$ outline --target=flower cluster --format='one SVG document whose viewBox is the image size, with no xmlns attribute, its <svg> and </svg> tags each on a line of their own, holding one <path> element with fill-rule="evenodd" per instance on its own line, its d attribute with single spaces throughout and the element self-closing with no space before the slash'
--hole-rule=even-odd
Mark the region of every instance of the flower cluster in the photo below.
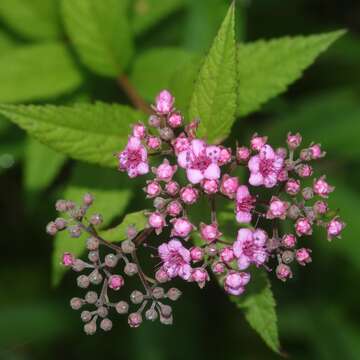
<svg viewBox="0 0 360 360">
<path fill-rule="evenodd" d="M 228 294 L 238 296 L 245 292 L 247 284 L 251 281 L 251 268 L 255 267 L 274 272 L 278 279 L 285 281 L 292 277 L 295 263 L 304 266 L 312 261 L 311 250 L 304 245 L 304 238 L 311 236 L 315 227 L 324 228 L 329 240 L 340 237 L 345 224 L 336 213 L 329 209 L 327 199 L 334 190 L 324 176 L 314 177 L 313 163 L 326 155 L 317 143 L 301 148 L 302 138 L 300 134 L 288 134 L 285 147 L 275 148 L 270 145 L 267 137 L 254 134 L 248 145 L 233 149 L 220 145 L 208 144 L 205 140 L 197 137 L 198 119 L 187 123 L 175 106 L 174 98 L 166 89 L 158 95 L 147 125 L 139 122 L 134 124 L 125 149 L 118 154 L 119 170 L 126 172 L 131 178 L 147 174 L 147 180 L 143 189 L 147 198 L 152 200 L 154 209 L 144 212 L 148 218 L 148 227 L 139 233 L 129 230 L 129 239 L 120 246 L 110 244 L 98 235 L 94 228 L 102 221 L 100 215 L 93 215 L 85 226 L 85 213 L 91 201 L 88 194 L 84 199 L 84 205 L 77 209 L 73 203 L 65 202 L 57 205 L 58 210 L 68 212 L 74 224 L 69 224 L 68 220 L 58 219 L 48 225 L 48 232 L 53 235 L 59 230 L 68 229 L 71 236 L 78 237 L 83 230 L 91 235 L 91 245 L 97 238 L 97 244 L 106 246 L 115 251 L 101 262 L 97 248 L 88 245 L 90 263 L 74 259 L 71 254 L 64 254 L 63 264 L 76 270 L 81 262 L 83 269 L 91 269 L 87 284 L 93 283 L 91 274 L 103 272 L 103 290 L 93 303 L 98 310 L 81 316 L 87 319 L 86 332 L 91 333 L 97 318 L 104 318 L 99 325 L 104 329 L 110 327 L 111 322 L 104 315 L 112 307 L 124 309 L 129 306 L 123 301 L 117 304 L 109 302 L 107 289 L 118 290 L 124 285 L 123 276 L 110 273 L 117 263 L 123 261 L 125 265 L 124 272 L 127 276 L 138 274 L 146 293 L 135 292 L 130 296 L 133 303 L 142 304 L 136 312 L 129 315 L 129 325 L 135 327 L 140 324 L 141 315 L 148 303 L 153 302 L 145 317 L 153 320 L 159 316 L 162 323 L 172 323 L 171 308 L 158 300 L 165 297 L 174 300 L 181 293 L 172 287 L 166 294 L 161 286 L 175 278 L 195 283 L 202 289 L 212 276 L 217 277 Z M 154 278 L 145 275 L 140 266 L 136 253 L 138 248 L 154 234 L 162 234 L 168 239 L 156 247 L 160 262 L 154 269 Z M 233 209 L 233 218 L 238 227 L 237 233 L 224 235 L 226 229 L 218 222 L 219 214 L 228 211 L 229 206 L 224 206 L 224 199 Z M 72 300 L 72 307 L 77 308 L 89 302 L 85 299 Z M 202 222 L 196 223 L 192 213 L 203 214 Z M 246 178 L 238 177 L 237 168 L 246 169 Z M 210 206 L 199 207 L 205 198 Z M 284 233 L 284 228 L 293 230 Z"/>
</svg>

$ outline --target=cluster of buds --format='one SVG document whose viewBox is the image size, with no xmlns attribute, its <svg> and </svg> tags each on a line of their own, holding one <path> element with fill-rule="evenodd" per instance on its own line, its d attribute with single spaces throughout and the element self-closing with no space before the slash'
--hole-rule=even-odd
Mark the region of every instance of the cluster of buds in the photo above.
<svg viewBox="0 0 360 360">
<path fill-rule="evenodd" d="M 141 312 L 148 302 L 152 300 L 151 310 L 158 309 L 162 323 L 172 323 L 169 307 L 160 303 L 157 296 L 152 295 L 153 289 L 171 299 L 178 298 L 169 292 L 179 294 L 178 290 L 171 289 L 166 296 L 159 286 L 176 278 L 195 283 L 202 289 L 212 276 L 217 277 L 228 294 L 239 296 L 246 291 L 246 286 L 251 280 L 251 268 L 255 267 L 274 272 L 278 279 L 285 281 L 293 276 L 292 264 L 306 265 L 312 261 L 311 250 L 301 244 L 303 238 L 312 235 L 315 226 L 325 229 L 329 240 L 340 237 L 345 224 L 335 212 L 329 209 L 327 198 L 335 190 L 327 181 L 325 176 L 315 177 L 310 185 L 314 172 L 312 162 L 326 156 L 318 143 L 301 149 L 302 139 L 300 134 L 288 134 L 285 147 L 273 148 L 266 137 L 255 134 L 246 146 L 237 145 L 235 150 L 219 145 L 209 144 L 204 140 L 197 137 L 198 119 L 184 125 L 184 118 L 174 106 L 174 97 L 165 89 L 158 95 L 147 125 L 140 123 L 134 124 L 125 149 L 118 154 L 119 169 L 132 177 L 148 174 L 144 189 L 147 198 L 152 200 L 154 209 L 144 212 L 148 217 L 148 228 L 133 236 L 134 240 L 131 255 L 146 293 L 137 293 L 142 304 L 139 310 L 128 317 L 130 326 L 141 318 Z M 75 224 L 70 226 L 68 220 L 58 219 L 48 225 L 48 232 L 53 234 L 68 227 L 72 236 L 86 230 L 104 246 L 110 245 L 98 236 L 94 229 L 93 215 L 87 225 L 81 225 L 89 202 L 84 199 L 84 206 L 77 209 L 72 204 L 62 203 Z M 157 245 L 157 254 L 161 263 L 155 268 L 153 278 L 144 275 L 136 256 L 136 250 L 153 235 L 165 234 L 167 241 Z M 234 209 L 234 223 L 238 223 L 238 231 L 231 236 L 224 236 L 222 226 L 218 221 L 218 214 L 223 211 L 224 198 Z M 192 207 L 204 198 L 209 202 L 209 221 L 195 223 L 191 215 Z M 95 262 L 84 263 L 84 267 L 98 272 L 102 270 L 107 283 L 105 290 L 109 287 L 111 275 L 105 260 L 102 264 L 98 256 Z M 111 248 L 116 250 L 112 256 L 128 265 L 127 253 L 123 248 L 124 242 L 120 248 L 112 244 Z M 99 306 L 108 308 L 112 306 L 107 300 L 107 292 L 103 289 L 98 301 Z M 248 179 L 241 179 L 235 175 L 238 166 L 248 170 Z M 284 222 L 290 223 L 290 232 L 282 233 Z M 63 264 L 77 268 L 71 261 L 64 259 Z M 96 320 L 99 316 L 95 311 L 90 321 Z M 86 299 L 77 301 L 85 305 Z"/>
</svg>

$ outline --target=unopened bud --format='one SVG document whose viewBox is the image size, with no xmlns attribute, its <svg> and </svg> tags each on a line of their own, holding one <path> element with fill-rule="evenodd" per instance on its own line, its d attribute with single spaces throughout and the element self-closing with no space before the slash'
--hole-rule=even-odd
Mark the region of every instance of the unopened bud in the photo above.
<svg viewBox="0 0 360 360">
<path fill-rule="evenodd" d="M 90 321 L 91 321 L 92 317 L 92 316 L 91 312 L 87 311 L 82 311 L 81 316 L 81 320 L 86 323 Z"/>
<path fill-rule="evenodd" d="M 98 239 L 94 237 L 91 237 L 87 239 L 86 244 L 87 249 L 91 251 L 97 250 L 99 246 L 99 241 Z"/>
<path fill-rule="evenodd" d="M 121 243 L 121 248 L 122 250 L 125 254 L 129 254 L 133 252 L 136 248 L 134 243 L 130 240 L 126 240 Z"/>
<path fill-rule="evenodd" d="M 294 253 L 291 251 L 287 250 L 283 252 L 282 257 L 282 261 L 286 264 L 290 264 L 294 259 Z"/>
<path fill-rule="evenodd" d="M 155 287 L 152 291 L 152 296 L 156 299 L 160 299 L 164 297 L 165 293 L 163 288 L 159 287 Z"/>
<path fill-rule="evenodd" d="M 94 335 L 96 332 L 97 328 L 96 323 L 95 321 L 92 321 L 84 325 L 84 332 L 88 335 Z"/>
<path fill-rule="evenodd" d="M 128 303 L 124 301 L 121 301 L 117 303 L 115 307 L 116 311 L 120 314 L 125 314 L 127 313 L 129 309 L 129 305 Z"/>
<path fill-rule="evenodd" d="M 145 317 L 147 320 L 154 321 L 158 318 L 158 314 L 156 310 L 154 309 L 150 309 L 145 312 Z"/>
<path fill-rule="evenodd" d="M 175 301 L 179 299 L 182 293 L 179 289 L 175 288 L 170 288 L 167 293 L 167 296 L 170 300 Z"/>
<path fill-rule="evenodd" d="M 93 203 L 93 199 L 94 200 L 92 195 L 90 193 L 86 193 L 83 198 L 83 201 L 84 205 L 89 206 Z"/>
<path fill-rule="evenodd" d="M 160 136 L 163 140 L 168 141 L 172 140 L 174 138 L 174 134 L 173 130 L 169 127 L 165 127 L 160 130 Z"/>
<path fill-rule="evenodd" d="M 104 318 L 108 315 L 108 309 L 106 307 L 102 306 L 100 306 L 97 311 L 97 315 L 98 313 L 99 317 Z"/>
<path fill-rule="evenodd" d="M 84 302 L 83 300 L 77 297 L 75 297 L 70 300 L 70 305 L 73 310 L 79 310 L 82 306 Z"/>
<path fill-rule="evenodd" d="M 116 266 L 118 262 L 118 259 L 116 255 L 114 254 L 107 254 L 105 257 L 104 261 L 106 266 L 112 268 Z"/>
<path fill-rule="evenodd" d="M 81 288 L 86 288 L 90 285 L 90 281 L 88 277 L 85 275 L 80 275 L 77 279 L 77 285 Z"/>
<path fill-rule="evenodd" d="M 85 297 L 85 301 L 90 304 L 95 304 L 97 302 L 98 298 L 98 296 L 96 292 L 94 291 L 90 291 L 86 293 Z"/>
<path fill-rule="evenodd" d="M 134 263 L 128 263 L 125 265 L 124 272 L 125 274 L 129 276 L 132 276 L 138 273 L 138 268 L 136 264 Z"/>
<path fill-rule="evenodd" d="M 130 298 L 131 302 L 135 304 L 140 304 L 144 300 L 144 296 L 140 291 L 136 290 L 135 290 L 131 293 Z"/>
<path fill-rule="evenodd" d="M 106 318 L 102 320 L 100 324 L 100 328 L 104 331 L 109 331 L 111 330 L 113 325 L 111 320 L 107 318 Z"/>
<path fill-rule="evenodd" d="M 89 276 L 89 279 L 91 283 L 95 285 L 99 285 L 102 281 L 103 280 L 103 276 L 100 274 L 98 270 L 94 270 Z"/>
<path fill-rule="evenodd" d="M 90 219 L 90 222 L 91 224 L 97 226 L 95 225 L 100 225 L 103 221 L 102 215 L 100 214 L 93 214 Z"/>
</svg>

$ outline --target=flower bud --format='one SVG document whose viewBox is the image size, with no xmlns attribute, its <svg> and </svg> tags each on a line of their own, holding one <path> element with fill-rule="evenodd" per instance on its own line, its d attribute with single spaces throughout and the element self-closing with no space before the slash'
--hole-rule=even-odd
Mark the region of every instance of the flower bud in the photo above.
<svg viewBox="0 0 360 360">
<path fill-rule="evenodd" d="M 283 262 L 286 264 L 290 264 L 294 259 L 294 253 L 291 251 L 287 250 L 283 252 L 281 257 Z"/>
<path fill-rule="evenodd" d="M 214 274 L 219 275 L 224 273 L 226 269 L 225 265 L 224 264 L 220 262 L 217 262 L 212 265 L 212 270 Z"/>
<path fill-rule="evenodd" d="M 124 272 L 125 274 L 129 276 L 132 276 L 138 273 L 138 268 L 136 264 L 134 263 L 128 263 L 125 265 Z"/>
<path fill-rule="evenodd" d="M 120 314 L 125 314 L 127 313 L 129 309 L 129 305 L 128 303 L 124 301 L 121 301 L 117 303 L 115 307 L 116 311 Z"/>
<path fill-rule="evenodd" d="M 135 251 L 136 247 L 132 240 L 126 240 L 121 243 L 121 247 L 122 251 L 126 254 L 129 254 Z"/>
<path fill-rule="evenodd" d="M 93 201 L 94 201 L 93 197 L 90 193 L 86 193 L 83 198 L 83 202 L 85 206 L 89 206 L 92 205 Z"/>
<path fill-rule="evenodd" d="M 297 205 L 291 205 L 288 210 L 287 215 L 289 218 L 295 220 L 301 215 L 301 211 Z"/>
<path fill-rule="evenodd" d="M 88 255 L 88 259 L 92 262 L 93 262 L 93 263 L 98 261 L 99 259 L 99 252 L 97 251 L 90 251 Z"/>
<path fill-rule="evenodd" d="M 146 132 L 146 127 L 141 123 L 137 123 L 133 125 L 132 135 L 137 138 L 142 139 L 144 139 L 146 135 L 147 131 Z"/>
<path fill-rule="evenodd" d="M 98 249 L 99 247 L 99 239 L 95 237 L 91 237 L 86 240 L 86 246 L 88 250 L 93 251 Z"/>
<path fill-rule="evenodd" d="M 180 191 L 180 198 L 185 204 L 190 205 L 194 204 L 197 200 L 199 195 L 199 191 L 195 188 L 190 185 L 187 185 L 189 186 L 183 187 Z"/>
<path fill-rule="evenodd" d="M 289 266 L 281 263 L 281 264 L 278 265 L 276 269 L 276 275 L 278 279 L 285 282 L 287 279 L 292 278 L 292 272 Z"/>
<path fill-rule="evenodd" d="M 204 255 L 204 252 L 202 248 L 198 247 L 193 247 L 190 249 L 190 253 L 191 259 L 193 262 L 198 262 L 202 260 Z"/>
<path fill-rule="evenodd" d="M 152 308 L 148 309 L 145 313 L 145 318 L 150 321 L 154 321 L 158 318 L 158 314 L 156 310 Z"/>
<path fill-rule="evenodd" d="M 225 247 L 221 249 L 219 253 L 221 261 L 225 263 L 229 263 L 234 260 L 235 257 L 234 254 L 232 247 Z"/>
<path fill-rule="evenodd" d="M 100 328 L 104 331 L 106 331 L 106 332 L 111 330 L 113 325 L 111 320 L 107 318 L 106 318 L 102 320 L 100 324 Z"/>
<path fill-rule="evenodd" d="M 142 321 L 142 317 L 140 313 L 131 313 L 128 317 L 128 323 L 131 328 L 138 328 L 141 324 L 143 320 Z"/>
<path fill-rule="evenodd" d="M 94 335 L 96 332 L 97 328 L 96 323 L 95 321 L 92 321 L 84 325 L 84 331 L 86 334 L 87 335 Z"/>
<path fill-rule="evenodd" d="M 161 185 L 156 181 L 149 181 L 144 189 L 147 195 L 147 198 L 153 198 L 159 195 L 161 195 L 160 194 L 162 190 Z"/>
<path fill-rule="evenodd" d="M 169 276 L 167 274 L 165 270 L 161 268 L 155 273 L 155 279 L 160 283 L 164 283 L 170 280 Z"/>
<path fill-rule="evenodd" d="M 174 102 L 174 98 L 169 91 L 165 90 L 164 90 L 160 92 L 156 98 L 155 108 L 158 113 L 164 115 L 170 113 L 173 109 Z"/>
<path fill-rule="evenodd" d="M 81 320 L 86 323 L 90 321 L 91 321 L 92 317 L 92 316 L 91 312 L 87 311 L 82 311 L 81 316 Z"/>
<path fill-rule="evenodd" d="M 346 225 L 339 217 L 336 217 L 330 221 L 327 226 L 328 241 L 329 240 L 331 240 L 336 237 L 341 238 L 341 234 Z"/>
<path fill-rule="evenodd" d="M 160 130 L 160 137 L 165 141 L 170 141 L 174 138 L 174 134 L 173 130 L 169 127 L 165 127 Z"/>
<path fill-rule="evenodd" d="M 323 152 L 320 144 L 315 144 L 310 147 L 311 154 L 311 158 L 315 160 L 324 157 L 326 154 L 326 152 Z"/>
<path fill-rule="evenodd" d="M 298 194 L 301 188 L 300 181 L 295 179 L 291 179 L 293 178 L 289 179 L 288 180 L 285 186 L 285 190 L 289 195 L 294 196 Z"/>
<path fill-rule="evenodd" d="M 296 236 L 292 234 L 285 234 L 283 237 L 281 242 L 284 247 L 289 248 L 294 248 L 296 246 L 297 240 Z"/>
<path fill-rule="evenodd" d="M 160 287 L 155 287 L 152 291 L 152 296 L 156 299 L 160 299 L 164 297 L 165 293 L 164 294 L 164 289 Z"/>
<path fill-rule="evenodd" d="M 108 314 L 108 309 L 104 306 L 100 306 L 99 308 L 98 306 L 97 313 L 100 316 L 98 317 L 105 318 Z"/>
<path fill-rule="evenodd" d="M 319 179 L 315 179 L 314 181 L 313 188 L 315 194 L 320 196 L 324 198 L 327 198 L 331 192 L 333 192 L 335 188 L 327 183 L 325 179 L 325 176 L 323 176 Z"/>
<path fill-rule="evenodd" d="M 201 182 L 201 185 L 205 193 L 210 195 L 218 192 L 220 187 L 219 182 L 218 180 L 212 180 L 206 179 Z"/>
<path fill-rule="evenodd" d="M 97 302 L 98 298 L 98 297 L 97 293 L 93 291 L 90 291 L 86 293 L 85 297 L 85 301 L 89 304 L 95 304 Z"/>
<path fill-rule="evenodd" d="M 242 272 L 230 271 L 226 277 L 225 278 L 224 284 L 224 288 L 226 292 L 232 295 L 236 295 L 237 296 L 242 294 L 245 290 L 245 286 L 250 280 L 250 274 L 248 273 Z"/>
<path fill-rule="evenodd" d="M 321 201 L 321 200 L 314 203 L 313 209 L 316 214 L 323 215 L 327 213 L 329 208 L 328 209 L 328 205 L 325 201 Z"/>
<path fill-rule="evenodd" d="M 309 200 L 313 198 L 314 194 L 313 189 L 309 187 L 307 187 L 302 190 L 302 195 L 305 200 Z"/>
<path fill-rule="evenodd" d="M 168 215 L 172 217 L 176 217 L 180 215 L 183 210 L 183 208 L 180 202 L 175 200 L 171 202 L 167 205 L 167 206 L 166 210 Z"/>
<path fill-rule="evenodd" d="M 103 278 L 103 277 L 100 272 L 96 269 L 90 273 L 89 278 L 90 282 L 95 285 L 99 285 L 102 282 Z"/>
<path fill-rule="evenodd" d="M 76 225 L 69 227 L 68 229 L 70 237 L 75 238 L 79 238 L 81 235 L 82 234 L 80 226 Z"/>
<path fill-rule="evenodd" d="M 183 121 L 183 119 L 180 113 L 175 112 L 170 115 L 167 120 L 168 125 L 172 128 L 177 128 L 181 126 Z"/>
<path fill-rule="evenodd" d="M 307 235 L 312 235 L 312 225 L 308 218 L 301 218 L 297 220 L 295 226 L 296 233 L 300 236 Z"/>
<path fill-rule="evenodd" d="M 59 212 L 66 212 L 68 209 L 66 200 L 58 200 L 55 205 L 55 209 Z"/>
<path fill-rule="evenodd" d="M 101 224 L 103 221 L 102 215 L 100 214 L 93 214 L 90 219 L 90 222 L 91 224 L 96 226 Z"/>
<path fill-rule="evenodd" d="M 288 133 L 287 138 L 287 144 L 290 149 L 293 150 L 297 149 L 300 145 L 302 141 L 302 138 L 300 134 L 299 133 L 295 134 Z"/>
<path fill-rule="evenodd" d="M 77 279 L 77 283 L 78 287 L 82 288 L 86 288 L 89 287 L 90 283 L 89 277 L 88 277 L 85 275 L 80 275 Z"/>
<path fill-rule="evenodd" d="M 139 291 L 138 290 L 134 290 L 130 295 L 130 299 L 132 303 L 137 304 L 138 304 L 142 303 L 144 299 L 144 295 Z"/>
<path fill-rule="evenodd" d="M 55 221 L 55 223 L 57 230 L 61 230 L 65 229 L 67 225 L 67 221 L 65 219 L 61 218 L 57 218 Z"/>
<path fill-rule="evenodd" d="M 73 265 L 72 264 L 72 269 L 77 272 L 80 272 L 85 268 L 86 264 L 80 259 L 75 259 Z"/>
<path fill-rule="evenodd" d="M 310 161 L 312 158 L 312 153 L 310 149 L 302 149 L 300 153 L 300 159 L 304 161 Z"/>
<path fill-rule="evenodd" d="M 300 265 L 304 266 L 312 261 L 311 256 L 311 250 L 309 249 L 303 248 L 296 250 L 296 254 L 295 256 L 297 261 Z"/>
<path fill-rule="evenodd" d="M 267 142 L 268 138 L 266 137 L 262 137 L 257 135 L 259 134 L 254 134 L 251 140 L 251 149 L 255 151 L 260 151 L 260 150 Z"/>
<path fill-rule="evenodd" d="M 161 210 L 166 206 L 167 202 L 164 198 L 160 197 L 156 197 L 154 200 L 153 204 L 155 209 L 160 210 Z"/>
<path fill-rule="evenodd" d="M 180 189 L 180 185 L 175 181 L 171 180 L 165 186 L 165 190 L 170 196 L 174 196 L 178 193 Z"/>
<path fill-rule="evenodd" d="M 46 231 L 49 235 L 53 236 L 57 234 L 56 233 L 58 232 L 58 229 L 55 223 L 56 222 L 51 221 L 51 222 L 47 224 L 46 229 Z"/>
<path fill-rule="evenodd" d="M 273 219 L 277 218 L 284 219 L 286 218 L 287 211 L 289 207 L 289 204 L 275 196 L 273 196 L 270 201 L 269 208 L 267 212 L 266 217 L 268 219 Z"/>
<path fill-rule="evenodd" d="M 67 267 L 73 266 L 75 260 L 74 256 L 70 253 L 69 252 L 65 252 L 62 257 L 62 264 Z"/>
<path fill-rule="evenodd" d="M 124 280 L 122 276 L 120 275 L 111 275 L 108 280 L 108 287 L 112 289 L 113 290 L 118 291 L 124 284 Z"/>
<path fill-rule="evenodd" d="M 167 297 L 171 300 L 173 301 L 177 301 L 180 297 L 182 295 L 181 291 L 176 288 L 170 288 L 167 293 Z"/>
<path fill-rule="evenodd" d="M 82 299 L 75 297 L 70 300 L 70 305 L 73 310 L 79 310 L 81 308 L 84 303 L 84 301 Z"/>
<path fill-rule="evenodd" d="M 227 174 L 225 174 L 222 179 L 220 189 L 221 193 L 228 197 L 228 198 L 233 199 L 235 198 L 236 193 L 239 186 L 239 182 L 237 177 L 231 177 Z"/>
<path fill-rule="evenodd" d="M 309 177 L 313 175 L 313 169 L 310 165 L 306 164 L 301 164 L 295 168 L 296 173 L 301 177 L 304 178 Z"/>
<path fill-rule="evenodd" d="M 149 126 L 157 128 L 160 127 L 161 121 L 161 120 L 158 116 L 154 115 L 151 115 L 148 120 L 148 122 Z"/>
<path fill-rule="evenodd" d="M 171 236 L 176 236 L 184 238 L 187 238 L 192 231 L 194 227 L 187 218 L 183 217 L 182 218 L 178 218 L 171 220 L 173 227 L 171 234 Z"/>
<path fill-rule="evenodd" d="M 106 266 L 112 268 L 116 266 L 118 262 L 118 259 L 116 255 L 114 254 L 107 254 L 105 257 L 104 262 Z"/>
<path fill-rule="evenodd" d="M 250 149 L 246 147 L 238 147 L 236 150 L 236 158 L 239 163 L 245 163 L 249 160 L 251 153 Z"/>
<path fill-rule="evenodd" d="M 149 149 L 152 150 L 159 150 L 161 148 L 162 142 L 160 138 L 156 136 L 148 136 L 146 140 L 146 144 Z"/>
<path fill-rule="evenodd" d="M 213 242 L 217 240 L 222 234 L 220 233 L 218 229 L 218 225 L 214 223 L 209 225 L 208 225 L 201 223 L 200 226 L 200 234 L 203 240 L 207 241 L 208 242 Z"/>
</svg>

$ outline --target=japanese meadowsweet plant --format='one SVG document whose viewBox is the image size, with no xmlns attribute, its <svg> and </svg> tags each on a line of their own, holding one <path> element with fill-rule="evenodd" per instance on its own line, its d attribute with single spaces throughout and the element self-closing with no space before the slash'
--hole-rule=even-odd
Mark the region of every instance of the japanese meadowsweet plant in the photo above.
<svg viewBox="0 0 360 360">
<path fill-rule="evenodd" d="M 0 105 L 0 113 L 19 125 L 34 137 L 60 153 L 82 161 L 118 169 L 116 176 L 122 183 L 120 191 L 113 191 L 115 182 L 108 181 L 109 189 L 92 194 L 92 187 L 65 190 L 64 199 L 56 201 L 56 209 L 61 215 L 47 225 L 47 232 L 56 237 L 54 256 L 54 282 L 58 282 L 66 267 L 78 273 L 75 284 L 85 291 L 83 295 L 70 299 L 71 308 L 80 311 L 85 333 L 91 335 L 99 329 L 111 331 L 116 315 L 125 315 L 130 328 L 138 328 L 145 319 L 171 325 L 177 316 L 171 303 L 181 298 L 181 282 L 189 282 L 202 289 L 211 281 L 218 283 L 244 313 L 249 323 L 275 352 L 280 352 L 274 299 L 268 277 L 287 282 L 303 267 L 307 266 L 319 255 L 312 251 L 311 235 L 319 229 L 329 241 L 341 237 L 345 224 L 336 209 L 330 209 L 327 199 L 335 189 L 317 164 L 326 156 L 318 138 L 306 144 L 296 129 L 286 129 L 288 134 L 280 147 L 273 145 L 264 130 L 260 135 L 256 133 L 240 144 L 233 126 L 236 121 L 256 110 L 268 100 L 284 91 L 321 52 L 342 35 L 342 31 L 304 37 L 286 38 L 237 45 L 235 35 L 235 3 L 231 6 L 206 57 L 191 55 L 179 63 L 176 55 L 158 50 L 156 75 L 153 84 L 142 84 L 141 67 L 136 60 L 129 78 L 125 75 L 134 52 L 134 33 L 141 32 L 146 24 L 134 24 L 131 32 L 125 4 L 115 0 L 92 1 L 62 0 L 62 15 L 67 33 L 82 64 L 98 75 L 114 78 L 136 109 L 120 104 L 85 103 L 63 106 L 37 105 Z M 146 206 L 133 213 L 123 214 L 132 193 L 137 193 L 140 188 Z M 96 181 L 114 177 L 107 169 L 99 168 Z M 109 227 L 114 218 L 122 214 L 123 221 L 116 226 Z M 162 76 L 161 67 L 173 67 L 171 75 Z M 64 90 L 73 85 L 64 83 Z"/>
</svg>

